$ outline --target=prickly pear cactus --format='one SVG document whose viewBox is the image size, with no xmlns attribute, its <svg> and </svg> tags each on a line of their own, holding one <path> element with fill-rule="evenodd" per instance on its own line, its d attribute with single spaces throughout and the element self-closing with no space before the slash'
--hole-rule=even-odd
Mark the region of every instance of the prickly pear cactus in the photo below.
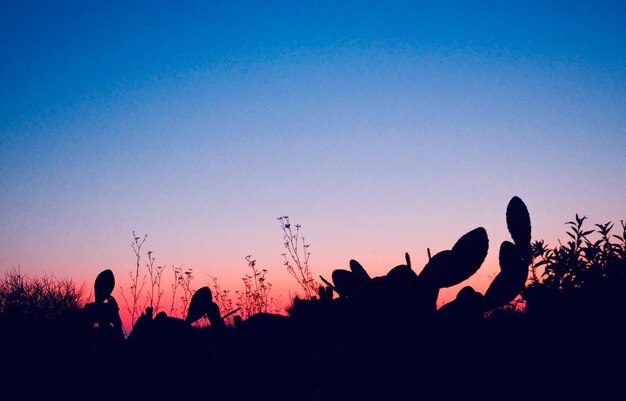
<svg viewBox="0 0 626 401">
<path fill-rule="evenodd" d="M 349 297 L 359 288 L 371 280 L 370 276 L 361 264 L 353 259 L 349 261 L 350 270 L 341 269 L 337 269 L 332 272 L 333 289 L 342 297 Z"/>
<path fill-rule="evenodd" d="M 332 279 L 334 286 L 336 292 L 342 297 L 347 297 L 353 294 L 358 287 L 358 283 L 355 277 L 353 272 L 343 269 L 335 269 L 332 273 Z"/>
<path fill-rule="evenodd" d="M 457 275 L 452 275 L 457 284 L 472 276 L 480 267 L 485 260 L 488 250 L 488 238 L 486 230 L 482 227 L 478 227 L 462 236 L 455 244 L 452 249 L 458 261 L 459 265 L 456 271 Z"/>
<path fill-rule="evenodd" d="M 105 300 L 110 297 L 115 285 L 115 280 L 113 272 L 109 269 L 107 269 L 98 274 L 94 283 L 95 301 L 97 303 L 101 303 Z"/>
<path fill-rule="evenodd" d="M 485 294 L 485 309 L 488 310 L 503 306 L 512 301 L 524 288 L 528 275 L 528 266 L 523 259 L 516 245 L 508 241 L 504 241 L 500 246 L 499 260 L 501 271 L 494 279 Z"/>
<path fill-rule="evenodd" d="M 321 301 L 329 301 L 333 299 L 333 287 L 319 286 L 318 291 L 319 296 Z"/>
<path fill-rule="evenodd" d="M 442 306 L 437 312 L 437 316 L 440 322 L 447 323 L 452 323 L 457 322 L 461 323 L 469 321 L 477 321 L 482 319 L 484 307 L 484 298 L 482 294 L 476 291 L 470 286 L 466 286 L 459 291 L 455 300 Z"/>
<path fill-rule="evenodd" d="M 456 259 L 453 252 L 450 250 L 444 250 L 434 255 L 428 262 L 420 274 L 419 277 L 430 283 L 435 287 L 442 288 L 449 286 L 454 280 L 449 280 L 450 272 L 454 271 L 454 268 L 456 264 Z"/>
<path fill-rule="evenodd" d="M 529 213 L 527 208 L 523 201 L 518 197 L 514 196 L 509 203 L 506 210 L 506 221 L 508 230 L 514 242 L 518 246 L 521 256 L 528 265 L 531 261 L 531 250 L 530 246 L 531 236 L 531 223 Z"/>
<path fill-rule="evenodd" d="M 369 280 L 371 279 L 368 273 L 367 272 L 359 262 L 353 259 L 349 262 L 350 269 L 354 275 L 355 280 L 359 285 L 363 284 Z"/>
<path fill-rule="evenodd" d="M 191 299 L 187 316 L 185 320 L 190 323 L 195 322 L 205 315 L 211 306 L 212 300 L 212 293 L 210 289 L 206 286 L 197 290 L 193 295 Z"/>
<path fill-rule="evenodd" d="M 488 238 L 485 228 L 479 227 L 463 235 L 455 244 L 451 250 L 446 250 L 438 253 L 431 258 L 420 274 L 423 279 L 427 280 L 437 287 L 442 288 L 450 287 L 459 283 L 472 276 L 479 268 L 482 264 L 487 254 L 488 248 Z"/>
</svg>

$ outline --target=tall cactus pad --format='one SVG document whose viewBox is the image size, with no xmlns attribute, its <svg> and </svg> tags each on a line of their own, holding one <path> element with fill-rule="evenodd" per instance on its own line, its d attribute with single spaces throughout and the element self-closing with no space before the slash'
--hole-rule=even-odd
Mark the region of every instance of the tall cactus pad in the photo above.
<svg viewBox="0 0 626 401">
<path fill-rule="evenodd" d="M 442 288 L 451 286 L 456 284 L 455 272 L 454 272 L 457 261 L 452 250 L 444 250 L 434 255 L 428 262 L 420 274 L 420 277 L 437 288 Z"/>
<path fill-rule="evenodd" d="M 515 244 L 525 249 L 530 246 L 531 236 L 531 225 L 529 213 L 527 208 L 523 201 L 519 197 L 515 196 L 510 201 L 507 207 L 506 216 L 507 227 Z"/>
<path fill-rule="evenodd" d="M 431 258 L 420 274 L 421 277 L 434 285 L 438 288 L 446 288 L 457 284 L 472 276 L 482 264 L 487 254 L 488 248 L 488 239 L 487 234 L 484 228 L 479 227 L 463 235 L 455 244 L 451 250 L 446 250 L 438 253 Z"/>
<path fill-rule="evenodd" d="M 485 294 L 485 302 L 487 310 L 502 306 L 512 301 L 524 288 L 528 275 L 528 266 L 524 262 L 518 250 L 517 246 L 510 242 L 505 241 L 501 244 L 499 256 L 501 271 L 494 279 Z"/>
<path fill-rule="evenodd" d="M 484 261 L 487 255 L 489 242 L 486 230 L 482 227 L 478 227 L 462 236 L 453 246 L 452 251 L 457 259 L 459 264 L 457 269 L 458 273 L 457 280 L 457 284 L 472 276 L 480 267 Z"/>
<path fill-rule="evenodd" d="M 97 277 L 94 284 L 95 298 L 96 303 L 101 303 L 110 296 L 114 288 L 115 284 L 115 280 L 113 272 L 109 269 L 108 269 L 101 272 Z"/>
<path fill-rule="evenodd" d="M 368 273 L 367 272 L 360 263 L 355 260 L 351 259 L 349 263 L 350 269 L 352 272 L 356 281 L 360 284 L 362 284 L 370 280 L 371 279 Z"/>
<path fill-rule="evenodd" d="M 191 323 L 195 322 L 201 318 L 204 314 L 208 312 L 212 302 L 212 293 L 210 289 L 206 286 L 197 290 L 193 295 L 190 302 L 189 307 L 188 313 L 186 319 L 187 322 Z"/>
<path fill-rule="evenodd" d="M 355 274 L 351 271 L 343 269 L 337 269 L 332 272 L 332 280 L 336 291 L 340 296 L 344 297 L 352 295 L 357 288 L 359 287 L 359 283 L 355 277 Z"/>
</svg>

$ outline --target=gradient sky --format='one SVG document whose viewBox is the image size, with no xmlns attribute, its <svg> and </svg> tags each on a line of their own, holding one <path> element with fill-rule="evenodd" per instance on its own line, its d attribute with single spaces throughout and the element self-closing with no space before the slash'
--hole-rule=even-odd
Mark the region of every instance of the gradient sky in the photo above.
<svg viewBox="0 0 626 401">
<path fill-rule="evenodd" d="M 358 259 L 372 275 L 381 275 L 404 260 L 404 252 L 410 252 L 417 267 L 425 264 L 427 246 L 434 252 L 450 248 L 459 236 L 480 225 L 486 228 L 491 242 L 487 262 L 469 282 L 482 292 L 497 269 L 498 244 L 508 238 L 504 210 L 514 194 L 526 201 L 533 223 L 533 237 L 555 245 L 575 213 L 588 215 L 590 224 L 626 219 L 626 3 L 622 2 L 383 2 L 292 2 L 186 1 L 166 2 L 2 1 L 0 11 L 0 270 L 19 266 L 27 275 L 54 274 L 92 283 L 99 271 L 111 267 L 122 285 L 133 266 L 132 231 L 149 234 L 144 249 L 153 251 L 158 263 L 194 269 L 196 288 L 213 275 L 234 290 L 248 269 L 244 257 L 250 253 L 267 270 L 276 295 L 298 288 L 282 267 L 282 237 L 276 217 L 286 215 L 301 226 L 310 247 L 312 272 L 329 277 L 333 268 L 347 268 L 349 259 Z"/>
</svg>

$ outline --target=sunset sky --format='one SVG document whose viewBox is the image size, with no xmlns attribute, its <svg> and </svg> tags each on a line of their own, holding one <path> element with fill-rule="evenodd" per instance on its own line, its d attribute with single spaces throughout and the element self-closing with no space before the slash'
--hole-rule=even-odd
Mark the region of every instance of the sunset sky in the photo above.
<svg viewBox="0 0 626 401">
<path fill-rule="evenodd" d="M 244 256 L 251 254 L 274 285 L 272 292 L 285 298 L 298 287 L 282 266 L 283 240 L 277 217 L 287 215 L 299 225 L 310 247 L 312 272 L 329 278 L 334 268 L 347 268 L 351 257 L 361 262 L 372 276 L 384 274 L 410 253 L 417 268 L 426 263 L 428 246 L 433 253 L 450 248 L 461 235 L 480 225 L 487 230 L 491 245 L 486 263 L 468 283 L 483 292 L 496 271 L 499 243 L 509 239 L 505 221 L 506 204 L 516 194 L 529 206 L 534 238 L 553 244 L 566 239 L 564 223 L 579 213 L 589 216 L 589 225 L 626 219 L 626 2 L 579 2 L 301 2 L 177 1 L 168 2 L 2 1 L 0 11 L 0 270 L 19 266 L 23 274 L 68 276 L 91 287 L 98 272 L 111 267 L 120 285 L 128 286 L 127 274 L 134 266 L 131 232 L 148 236 L 143 250 L 153 250 L 157 264 L 193 269 L 195 289 L 216 275 L 226 288 L 237 289 L 248 270 Z"/>
</svg>

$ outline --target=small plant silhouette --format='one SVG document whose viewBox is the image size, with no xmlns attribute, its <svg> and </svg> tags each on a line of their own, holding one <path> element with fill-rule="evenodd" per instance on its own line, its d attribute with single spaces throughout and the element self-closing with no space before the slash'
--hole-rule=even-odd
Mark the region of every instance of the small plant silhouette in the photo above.
<svg viewBox="0 0 626 401">
<path fill-rule="evenodd" d="M 233 301 L 231 297 L 231 291 L 227 289 L 223 289 L 217 277 L 209 276 L 211 281 L 207 286 L 212 290 L 214 302 L 219 306 L 220 315 L 225 317 L 224 320 L 226 325 L 232 326 L 234 322 L 233 310 L 235 309 Z"/>
<path fill-rule="evenodd" d="M 141 259 L 141 249 L 147 238 L 147 234 L 142 238 L 136 235 L 136 234 L 133 230 L 133 242 L 130 244 L 136 257 L 136 263 L 134 271 L 129 272 L 131 283 L 128 293 L 125 293 L 124 288 L 120 286 L 120 293 L 124 302 L 126 311 L 129 313 L 131 320 L 131 327 L 134 327 L 136 320 L 141 314 L 144 306 L 141 302 L 142 295 L 146 282 L 146 275 L 140 275 Z M 151 258 L 151 253 L 149 253 L 149 258 Z"/>
<path fill-rule="evenodd" d="M 162 276 L 166 266 L 155 266 L 155 258 L 152 251 L 147 252 L 148 261 L 147 266 L 150 288 L 148 295 L 148 305 L 153 309 L 153 313 L 157 314 L 161 308 L 161 302 L 164 291 L 162 288 Z"/>
<path fill-rule="evenodd" d="M 266 280 L 267 269 L 263 269 L 259 270 L 256 265 L 256 260 L 254 260 L 250 254 L 244 258 L 248 262 L 248 267 L 252 270 L 252 274 L 246 274 L 242 279 L 244 286 L 243 291 L 235 291 L 238 294 L 237 307 L 241 309 L 241 313 L 245 319 L 257 313 L 274 312 L 274 299 L 269 296 L 273 285 Z"/>
<path fill-rule="evenodd" d="M 145 253 L 147 259 L 146 263 L 142 262 L 143 255 L 142 248 L 145 244 L 148 235 L 139 236 L 133 231 L 133 240 L 131 247 L 135 255 L 135 268 L 129 272 L 130 284 L 129 288 L 119 287 L 120 294 L 123 300 L 124 309 L 130 317 L 131 330 L 145 310 L 149 307 L 151 315 L 156 315 L 164 309 L 164 299 L 166 284 L 164 280 L 164 273 L 167 269 L 167 265 L 157 265 L 153 250 Z M 171 270 L 173 278 L 170 287 L 171 298 L 168 312 L 170 316 L 184 317 L 187 312 L 191 298 L 194 292 L 191 283 L 194 278 L 192 268 L 186 269 L 172 265 Z"/>
<path fill-rule="evenodd" d="M 288 216 L 277 217 L 277 219 L 283 232 L 284 245 L 288 252 L 282 254 L 285 263 L 283 263 L 287 270 L 295 279 L 307 298 L 311 298 L 318 295 L 319 284 L 313 277 L 308 265 L 310 254 L 309 249 L 310 245 L 306 243 L 305 239 L 300 233 L 301 224 L 292 225 L 289 220 Z"/>
</svg>

